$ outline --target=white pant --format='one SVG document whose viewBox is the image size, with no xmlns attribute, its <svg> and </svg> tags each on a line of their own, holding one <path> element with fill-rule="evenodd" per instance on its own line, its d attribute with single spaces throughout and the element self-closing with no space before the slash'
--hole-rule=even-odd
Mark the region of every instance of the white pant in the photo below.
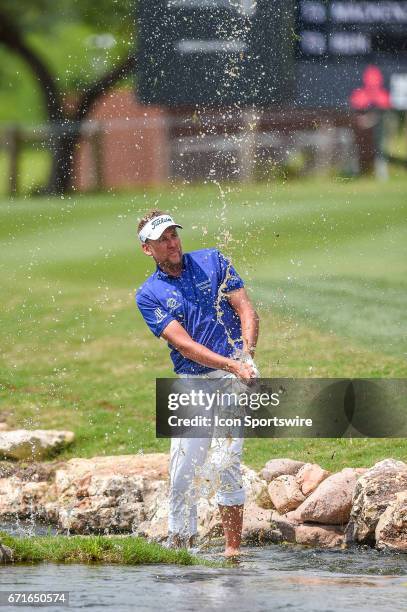
<svg viewBox="0 0 407 612">
<path fill-rule="evenodd" d="M 179 534 L 183 537 L 189 537 L 197 534 L 197 501 L 200 496 L 209 496 L 212 492 L 216 492 L 216 502 L 220 505 L 231 506 L 244 504 L 245 498 L 245 492 L 242 481 L 240 464 L 243 447 L 243 438 L 172 438 L 170 456 L 170 487 L 168 529 L 169 534 Z M 216 370 L 203 377 L 216 378 L 235 378 L 235 376 L 222 370 Z M 209 460 L 205 462 L 209 453 Z"/>
</svg>

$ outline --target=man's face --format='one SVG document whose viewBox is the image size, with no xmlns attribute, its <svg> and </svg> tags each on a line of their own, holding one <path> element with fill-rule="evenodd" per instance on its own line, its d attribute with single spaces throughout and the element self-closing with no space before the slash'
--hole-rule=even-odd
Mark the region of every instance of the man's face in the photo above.
<svg viewBox="0 0 407 612">
<path fill-rule="evenodd" d="M 175 266 L 180 264 L 182 260 L 182 252 L 181 241 L 178 235 L 176 227 L 168 227 L 157 240 L 148 240 L 146 243 L 142 244 L 142 248 L 145 254 L 153 257 L 157 264 L 163 266 Z"/>
</svg>

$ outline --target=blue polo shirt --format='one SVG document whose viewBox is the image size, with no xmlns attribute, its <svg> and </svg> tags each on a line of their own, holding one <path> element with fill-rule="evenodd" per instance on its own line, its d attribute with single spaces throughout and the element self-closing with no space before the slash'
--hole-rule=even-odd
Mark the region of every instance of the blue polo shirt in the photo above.
<svg viewBox="0 0 407 612">
<path fill-rule="evenodd" d="M 150 330 L 158 337 L 172 320 L 177 320 L 194 340 L 215 352 L 224 356 L 231 356 L 236 348 L 242 349 L 241 329 L 240 320 L 224 295 L 229 292 L 244 287 L 243 281 L 225 256 L 216 249 L 204 249 L 183 254 L 183 271 L 179 277 L 170 276 L 158 268 L 136 292 L 137 305 Z M 168 343 L 175 372 L 179 374 L 202 374 L 214 370 L 185 358 L 175 347 Z"/>
</svg>

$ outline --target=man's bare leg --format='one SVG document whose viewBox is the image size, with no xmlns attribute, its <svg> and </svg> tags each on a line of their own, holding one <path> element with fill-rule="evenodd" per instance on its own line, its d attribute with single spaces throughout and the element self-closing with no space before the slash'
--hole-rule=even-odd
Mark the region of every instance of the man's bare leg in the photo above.
<svg viewBox="0 0 407 612">
<path fill-rule="evenodd" d="M 243 519 L 244 505 L 226 506 L 218 505 L 219 509 L 225 536 L 225 557 L 233 557 L 240 554 L 240 549 Z"/>
</svg>

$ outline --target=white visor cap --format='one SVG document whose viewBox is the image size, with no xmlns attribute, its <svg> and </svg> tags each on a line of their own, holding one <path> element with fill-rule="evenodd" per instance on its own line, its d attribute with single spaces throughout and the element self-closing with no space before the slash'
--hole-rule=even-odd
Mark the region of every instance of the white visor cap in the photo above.
<svg viewBox="0 0 407 612">
<path fill-rule="evenodd" d="M 140 242 L 145 243 L 147 239 L 157 240 L 168 227 L 174 226 L 182 229 L 182 226 L 178 224 L 173 220 L 171 216 L 167 215 L 160 215 L 149 220 L 139 233 Z"/>
</svg>

